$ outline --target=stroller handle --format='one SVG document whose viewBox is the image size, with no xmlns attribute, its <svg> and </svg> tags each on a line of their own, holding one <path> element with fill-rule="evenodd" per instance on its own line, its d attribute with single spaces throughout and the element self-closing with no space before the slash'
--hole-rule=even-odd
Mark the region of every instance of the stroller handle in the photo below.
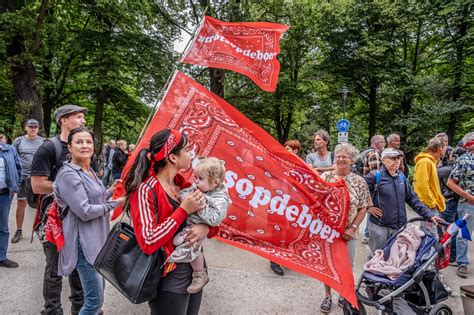
<svg viewBox="0 0 474 315">
<path fill-rule="evenodd" d="M 428 220 L 422 217 L 415 217 L 407 221 L 407 223 L 420 222 L 428 221 Z M 450 224 L 444 220 L 440 218 L 440 221 L 439 219 L 438 224 L 445 226 L 447 226 Z"/>
</svg>

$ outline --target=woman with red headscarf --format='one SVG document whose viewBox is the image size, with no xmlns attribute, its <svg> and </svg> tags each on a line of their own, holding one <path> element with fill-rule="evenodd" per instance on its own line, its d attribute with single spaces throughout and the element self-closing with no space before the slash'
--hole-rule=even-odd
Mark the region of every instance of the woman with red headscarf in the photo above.
<svg viewBox="0 0 474 315">
<path fill-rule="evenodd" d="M 187 216 L 205 206 L 205 197 L 198 189 L 180 201 L 179 191 L 192 185 L 185 181 L 179 171 L 189 169 L 191 165 L 190 147 L 185 135 L 174 129 L 166 129 L 158 132 L 151 138 L 149 147 L 141 150 L 126 177 L 124 186 L 130 199 L 130 209 L 137 240 L 144 253 L 151 254 L 163 247 L 167 257 L 174 251 L 173 236 L 184 228 Z M 190 263 L 177 263 L 165 262 L 156 298 L 149 302 L 151 314 L 198 314 L 202 296 L 202 291 L 190 295 L 186 290 L 192 280 L 192 269 Z M 191 245 L 202 241 L 206 236 L 210 237 L 217 234 L 218 228 L 200 224 L 196 224 L 191 226 L 186 239 Z M 154 194 L 158 202 L 157 209 L 154 209 Z"/>
</svg>

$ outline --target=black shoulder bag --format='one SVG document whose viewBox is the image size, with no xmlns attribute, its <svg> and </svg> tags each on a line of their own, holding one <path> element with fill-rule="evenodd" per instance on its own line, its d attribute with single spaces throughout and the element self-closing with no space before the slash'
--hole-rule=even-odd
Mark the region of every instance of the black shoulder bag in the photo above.
<svg viewBox="0 0 474 315">
<path fill-rule="evenodd" d="M 94 268 L 129 300 L 136 305 L 151 300 L 156 297 L 161 276 L 161 269 L 166 260 L 166 255 L 163 248 L 150 255 L 145 255 L 137 242 L 133 227 L 122 221 L 123 214 L 121 219 L 111 230 L 103 247 L 99 253 L 94 263 Z M 154 190 L 148 183 L 153 195 L 155 212 L 158 208 L 158 201 Z"/>
</svg>

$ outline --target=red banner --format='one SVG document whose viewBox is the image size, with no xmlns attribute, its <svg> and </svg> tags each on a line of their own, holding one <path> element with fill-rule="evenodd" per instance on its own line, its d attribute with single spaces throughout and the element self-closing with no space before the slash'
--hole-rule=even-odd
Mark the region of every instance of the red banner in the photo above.
<svg viewBox="0 0 474 315">
<path fill-rule="evenodd" d="M 262 22 L 257 22 L 235 23 L 223 22 L 206 15 L 197 35 L 184 56 L 182 61 L 186 63 L 231 70 L 247 76 L 261 88 L 266 91 L 272 92 L 276 90 L 280 65 L 276 57 L 280 52 L 279 42 L 282 35 L 289 27 L 281 24 Z"/>
<path fill-rule="evenodd" d="M 194 156 L 214 156 L 226 161 L 226 183 L 233 203 L 228 210 L 227 217 L 220 226 L 219 239 L 234 246 L 250 251 L 282 265 L 320 280 L 337 290 L 343 296 L 356 306 L 354 283 L 346 242 L 341 238 L 346 224 L 349 202 L 348 192 L 343 182 L 331 184 L 325 182 L 301 159 L 287 150 L 272 137 L 229 104 L 180 72 L 177 71 L 166 94 L 137 148 L 125 168 L 124 173 L 128 171 L 140 149 L 148 146 L 150 138 L 158 131 L 165 128 L 179 129 L 188 136 Z M 192 172 L 188 169 L 184 176 L 192 180 Z"/>
</svg>

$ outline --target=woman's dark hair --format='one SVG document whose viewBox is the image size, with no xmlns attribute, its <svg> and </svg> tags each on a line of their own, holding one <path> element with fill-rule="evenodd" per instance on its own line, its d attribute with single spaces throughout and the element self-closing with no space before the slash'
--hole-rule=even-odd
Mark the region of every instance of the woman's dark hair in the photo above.
<svg viewBox="0 0 474 315">
<path fill-rule="evenodd" d="M 92 138 L 93 142 L 94 143 L 95 143 L 95 139 L 94 135 L 88 128 L 84 127 L 79 127 L 71 130 L 69 134 L 67 143 L 70 145 L 72 144 L 72 140 L 75 134 L 82 132 L 86 132 L 90 134 Z"/>
<path fill-rule="evenodd" d="M 161 150 L 166 143 L 170 135 L 170 129 L 163 129 L 165 130 L 158 131 L 150 140 L 149 148 L 145 148 L 140 151 L 130 170 L 129 170 L 125 179 L 124 186 L 128 195 L 139 187 L 139 186 L 148 176 L 151 162 L 148 158 L 148 152 L 152 157 Z M 186 145 L 188 141 L 186 135 L 182 134 L 179 144 L 169 153 L 177 155 Z M 158 169 L 164 167 L 168 162 L 168 157 L 159 161 L 154 164 L 154 173 L 158 172 Z"/>
</svg>

